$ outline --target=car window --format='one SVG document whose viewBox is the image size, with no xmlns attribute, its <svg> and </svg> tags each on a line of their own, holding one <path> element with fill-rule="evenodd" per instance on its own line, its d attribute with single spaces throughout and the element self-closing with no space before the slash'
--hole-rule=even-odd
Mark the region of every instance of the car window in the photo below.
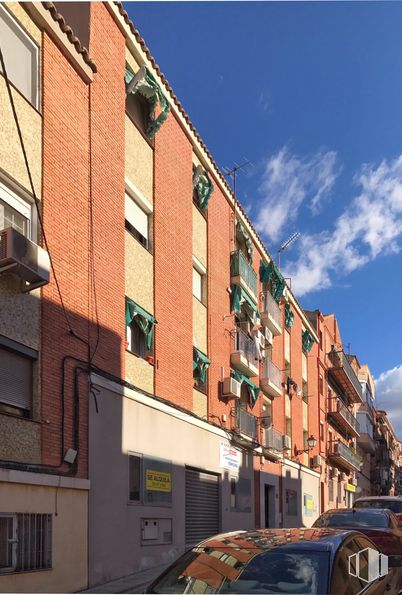
<svg viewBox="0 0 402 595">
<path fill-rule="evenodd" d="M 152 584 L 148 592 L 157 593 L 265 593 L 275 593 L 307 595 L 316 595 L 327 591 L 329 554 L 325 552 L 298 552 L 280 549 L 275 549 L 266 551 L 256 550 L 260 553 L 230 548 L 230 554 L 235 558 L 238 554 L 239 561 L 238 565 L 226 563 L 224 557 L 220 557 L 217 564 L 216 550 L 224 553 L 225 547 L 220 547 L 215 550 L 198 548 L 192 557 L 188 554 L 180 558 L 168 571 Z M 248 560 L 244 553 L 250 553 Z"/>
<path fill-rule="evenodd" d="M 370 545 L 365 546 L 356 539 L 350 539 L 342 544 L 336 556 L 332 571 L 331 585 L 331 589 L 330 593 L 336 595 L 356 595 L 369 584 L 368 582 L 358 577 L 367 574 L 368 552 L 364 554 L 359 553 L 367 547 L 373 547 L 370 541 L 366 542 Z M 357 555 L 359 555 L 359 569 L 357 566 Z M 360 573 L 360 563 L 362 566 L 363 575 Z M 366 560 L 364 557 L 366 554 Z"/>
<path fill-rule="evenodd" d="M 331 513 L 326 513 L 320 516 L 314 524 L 315 527 L 365 527 L 374 527 L 385 528 L 389 527 L 389 518 L 386 512 L 382 513 L 376 512 L 354 510 L 354 511 L 337 512 Z"/>
<path fill-rule="evenodd" d="M 357 508 L 375 508 L 380 509 L 385 508 L 390 510 L 394 513 L 402 513 L 402 501 L 397 500 L 393 501 L 394 500 L 387 500 L 378 499 L 374 500 L 360 500 L 355 502 L 354 507 Z"/>
</svg>

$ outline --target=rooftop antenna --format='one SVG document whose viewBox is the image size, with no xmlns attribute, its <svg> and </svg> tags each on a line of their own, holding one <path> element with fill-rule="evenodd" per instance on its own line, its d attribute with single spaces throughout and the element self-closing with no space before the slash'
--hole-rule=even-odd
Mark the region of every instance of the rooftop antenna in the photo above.
<svg viewBox="0 0 402 595">
<path fill-rule="evenodd" d="M 232 168 L 225 167 L 223 168 L 223 172 L 225 176 L 231 178 L 233 183 L 233 193 L 236 199 L 236 177 L 238 172 L 245 169 L 248 165 L 252 166 L 252 163 L 246 158 L 244 158 L 244 162 L 238 165 L 235 161 Z"/>
<path fill-rule="evenodd" d="M 300 238 L 301 234 L 300 232 L 294 232 L 280 247 L 277 252 L 278 256 L 278 268 L 280 268 L 280 257 L 281 253 L 287 249 Z"/>
</svg>

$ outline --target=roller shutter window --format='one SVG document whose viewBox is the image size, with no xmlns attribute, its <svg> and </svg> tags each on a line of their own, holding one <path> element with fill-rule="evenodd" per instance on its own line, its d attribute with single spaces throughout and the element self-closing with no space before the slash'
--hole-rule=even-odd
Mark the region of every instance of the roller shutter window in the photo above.
<svg viewBox="0 0 402 595">
<path fill-rule="evenodd" d="M 32 395 L 32 386 L 33 360 L 29 357 L 0 347 L 0 403 L 10 405 L 28 411 L 31 409 Z"/>
<path fill-rule="evenodd" d="M 186 468 L 186 482 L 185 493 L 186 497 L 185 510 L 185 518 L 186 524 L 185 529 L 186 545 L 193 545 L 207 538 L 217 534 L 220 530 L 219 497 L 219 476 L 214 474 L 190 468 Z"/>
</svg>

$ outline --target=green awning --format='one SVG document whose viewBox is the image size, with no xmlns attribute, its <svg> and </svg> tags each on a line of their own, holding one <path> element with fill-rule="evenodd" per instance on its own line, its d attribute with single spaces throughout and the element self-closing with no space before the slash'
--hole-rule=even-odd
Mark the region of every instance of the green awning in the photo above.
<svg viewBox="0 0 402 595">
<path fill-rule="evenodd" d="M 170 105 L 168 101 L 152 74 L 151 74 L 147 68 L 143 77 L 138 80 L 131 91 L 132 95 L 138 92 L 147 100 L 150 108 L 149 119 L 147 124 L 147 128 L 145 133 L 148 138 L 152 139 L 165 121 L 170 111 Z M 125 78 L 126 85 L 127 87 L 135 75 L 132 70 L 126 67 Z M 157 106 L 159 106 L 160 110 L 158 115 L 156 115 Z"/>
<path fill-rule="evenodd" d="M 231 376 L 241 384 L 245 384 L 247 388 L 249 394 L 250 404 L 251 408 L 253 408 L 258 398 L 260 390 L 259 386 L 254 383 L 246 376 L 236 371 L 231 371 Z"/>
<path fill-rule="evenodd" d="M 310 332 L 306 330 L 302 332 L 302 349 L 307 353 L 309 353 L 314 343 L 314 339 Z"/>
<path fill-rule="evenodd" d="M 272 259 L 267 265 L 261 259 L 260 263 L 260 267 L 259 271 L 260 275 L 260 281 L 263 283 L 268 284 L 271 279 L 272 285 L 272 294 L 275 300 L 275 301 L 279 302 L 283 294 L 284 290 L 286 286 L 286 283 L 282 275 Z"/>
<path fill-rule="evenodd" d="M 251 262 L 253 258 L 253 244 L 251 239 L 246 229 L 240 220 L 236 220 L 236 233 L 238 233 L 243 239 L 245 243 L 248 257 Z"/>
<path fill-rule="evenodd" d="M 207 207 L 212 193 L 214 188 L 212 182 L 207 173 L 201 166 L 196 166 L 198 167 L 193 167 L 193 186 L 195 190 L 197 197 L 198 205 L 201 211 L 205 211 Z"/>
<path fill-rule="evenodd" d="M 126 326 L 129 326 L 132 322 L 134 320 L 146 337 L 146 345 L 148 352 L 151 348 L 153 339 L 155 325 L 157 321 L 152 315 L 147 312 L 132 300 L 126 297 L 126 305 L 125 320 Z"/>
<path fill-rule="evenodd" d="M 257 318 L 261 318 L 256 304 L 252 297 L 239 285 L 235 284 L 231 284 L 231 310 L 237 313 L 241 312 L 241 302 L 244 302 L 246 305 Z"/>
<path fill-rule="evenodd" d="M 211 363 L 207 356 L 199 350 L 193 346 L 193 371 L 194 377 L 198 378 L 204 384 L 206 380 L 206 373 Z"/>
<path fill-rule="evenodd" d="M 286 303 L 285 308 L 285 325 L 287 328 L 291 328 L 293 326 L 294 320 L 294 313 L 291 308 L 290 305 L 291 304 Z"/>
</svg>

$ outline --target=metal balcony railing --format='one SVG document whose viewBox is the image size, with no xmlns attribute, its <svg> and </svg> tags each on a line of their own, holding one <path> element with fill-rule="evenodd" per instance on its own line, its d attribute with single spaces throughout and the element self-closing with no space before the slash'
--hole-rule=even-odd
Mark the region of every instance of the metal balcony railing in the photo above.
<svg viewBox="0 0 402 595">
<path fill-rule="evenodd" d="M 282 454 L 283 450 L 283 434 L 278 431 L 272 427 L 271 427 L 264 430 L 263 435 L 263 446 L 266 448 L 279 454 Z"/>
<path fill-rule="evenodd" d="M 257 440 L 257 418 L 253 415 L 249 413 L 238 404 L 237 403 L 235 411 L 235 422 L 236 428 L 240 433 Z"/>
<path fill-rule="evenodd" d="M 329 354 L 330 361 L 332 362 L 334 370 L 342 370 L 346 376 L 349 382 L 361 400 L 362 400 L 362 390 L 360 382 L 357 377 L 346 356 L 342 351 L 332 350 Z M 330 373 L 332 370 L 330 367 Z"/>
<path fill-rule="evenodd" d="M 235 337 L 235 351 L 242 351 L 246 358 L 250 361 L 256 365 L 258 365 L 259 355 L 255 341 L 240 329 L 237 329 Z"/>
<path fill-rule="evenodd" d="M 339 456 L 346 461 L 356 469 L 359 470 L 362 463 L 361 457 L 354 452 L 347 446 L 343 443 L 339 441 L 339 442 L 333 444 L 331 448 L 331 454 L 335 456 Z"/>
<path fill-rule="evenodd" d="M 331 405 L 330 406 L 329 412 L 333 414 L 337 414 L 344 419 L 353 430 L 358 434 L 360 433 L 360 425 L 355 416 L 351 413 L 340 399 L 336 399 L 332 398 L 330 401 Z"/>
<path fill-rule="evenodd" d="M 258 281 L 257 274 L 246 258 L 241 250 L 236 251 L 231 253 L 230 265 L 231 273 L 232 277 L 236 276 L 240 276 L 244 280 L 248 287 L 252 290 L 256 296 L 258 292 Z"/>
<path fill-rule="evenodd" d="M 268 313 L 279 327 L 281 327 L 281 311 L 279 306 L 269 291 L 265 291 L 263 295 L 263 311 Z"/>
<path fill-rule="evenodd" d="M 281 372 L 279 368 L 275 365 L 269 357 L 264 358 L 263 372 L 262 377 L 267 379 L 273 383 L 277 388 L 281 390 Z"/>
</svg>

